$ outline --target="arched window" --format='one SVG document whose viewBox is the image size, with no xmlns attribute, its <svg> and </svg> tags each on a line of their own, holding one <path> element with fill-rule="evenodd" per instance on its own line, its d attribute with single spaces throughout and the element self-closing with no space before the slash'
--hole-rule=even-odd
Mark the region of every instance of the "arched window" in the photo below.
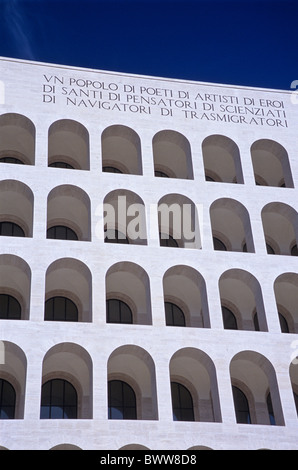
<svg viewBox="0 0 298 470">
<path fill-rule="evenodd" d="M 276 423 L 274 413 L 271 397 L 270 391 L 267 396 L 266 402 L 267 404 L 267 408 L 269 416 L 270 423 L 271 425 L 275 425 Z"/>
<path fill-rule="evenodd" d="M 205 173 L 205 177 L 207 181 L 213 181 L 229 183 L 243 183 L 243 178 L 239 148 L 235 142 L 229 138 L 223 135 L 211 135 L 206 137 L 202 143 L 202 149 Z"/>
<path fill-rule="evenodd" d="M 298 273 L 290 272 L 287 273 L 285 272 L 276 279 L 274 283 L 274 290 L 277 310 L 279 319 L 280 327 L 282 333 L 298 333 L 298 311 L 297 307 L 298 301 Z"/>
<path fill-rule="evenodd" d="M 46 272 L 45 295 L 45 303 L 50 299 L 55 298 L 54 305 L 49 302 L 49 306 L 45 305 L 45 311 L 48 307 L 52 315 L 49 319 L 67 321 L 71 321 L 92 322 L 92 276 L 88 267 L 79 260 L 71 258 L 61 258 L 54 261 L 48 268 Z M 76 309 L 69 301 L 64 301 L 60 298 L 58 302 L 59 296 L 72 300 L 76 305 L 78 312 L 74 313 Z M 65 311 L 67 315 L 65 319 Z M 78 316 L 78 320 L 74 318 Z"/>
<path fill-rule="evenodd" d="M 222 310 L 224 328 L 234 330 L 264 331 L 268 330 L 262 293 L 260 285 L 258 281 L 251 273 L 238 269 L 232 269 L 223 273 L 219 280 L 219 287 Z M 257 318 L 255 315 L 257 312 Z"/>
<path fill-rule="evenodd" d="M 186 387 L 179 383 L 175 382 L 171 382 L 172 407 L 173 409 L 173 421 L 194 421 L 194 417 L 193 402 L 192 397 L 189 391 Z"/>
<path fill-rule="evenodd" d="M 112 322 L 121 320 L 127 322 L 142 325 L 152 325 L 151 301 L 149 276 L 146 271 L 137 264 L 129 262 L 122 261 L 112 265 L 108 270 L 105 277 L 106 299 L 106 321 Z M 123 303 L 119 300 L 125 301 L 127 306 Z M 127 313 L 131 310 L 130 314 Z"/>
<path fill-rule="evenodd" d="M 297 417 L 298 419 L 298 369 L 297 364 L 298 356 L 297 354 L 296 358 L 293 357 L 290 365 L 289 372 L 291 383 L 292 390 L 294 402 Z"/>
<path fill-rule="evenodd" d="M 281 331 L 283 333 L 289 333 L 289 328 L 288 323 L 285 317 L 280 313 L 278 313 L 280 325 Z"/>
<path fill-rule="evenodd" d="M 0 319 L 8 319 L 17 320 L 21 319 L 21 307 L 18 301 L 13 296 L 6 294 L 0 294 Z"/>
<path fill-rule="evenodd" d="M 107 373 L 108 381 L 107 385 L 108 403 L 108 418 L 118 420 L 158 420 L 158 413 L 156 384 L 155 365 L 153 360 L 146 350 L 135 345 L 131 344 L 126 344 L 117 348 L 110 354 L 107 364 Z"/>
<path fill-rule="evenodd" d="M 51 124 L 48 133 L 48 165 L 51 166 L 57 162 L 59 168 L 73 168 L 83 170 L 90 170 L 90 159 L 89 134 L 86 128 L 80 123 L 76 121 L 68 119 L 62 119 Z M 60 163 L 70 164 L 70 166 L 60 166 Z"/>
<path fill-rule="evenodd" d="M 104 171 L 102 172 L 115 173 L 122 174 L 122 171 L 121 171 L 117 168 L 113 166 L 104 166 L 102 170 Z"/>
<path fill-rule="evenodd" d="M 107 323 L 114 323 L 131 324 L 133 323 L 133 319 L 131 310 L 129 306 L 124 302 L 120 300 L 116 299 L 110 299 L 106 301 Z"/>
<path fill-rule="evenodd" d="M 0 181 L 0 192 L 1 196 L 0 211 L 0 235 L 4 236 L 27 237 L 33 237 L 33 223 L 34 201 L 34 197 L 33 193 L 29 187 L 23 183 L 14 179 Z"/>
<path fill-rule="evenodd" d="M 77 393 L 74 387 L 68 381 L 61 379 L 54 379 L 47 382 L 42 386 L 41 407 L 40 419 L 77 419 Z"/>
<path fill-rule="evenodd" d="M 173 325 L 175 319 L 175 325 L 200 328 L 210 328 L 210 324 L 209 311 L 205 280 L 199 272 L 189 266 L 180 264 L 180 265 L 173 266 L 166 271 L 163 277 L 163 292 L 165 304 L 166 325 Z"/>
<path fill-rule="evenodd" d="M 59 226 L 54 226 L 48 229 L 47 232 L 47 238 L 50 239 L 71 240 L 78 240 L 78 238 L 76 234 L 73 230 L 66 226 L 57 225 Z"/>
<path fill-rule="evenodd" d="M 234 405 L 236 417 L 238 423 L 267 425 L 273 424 L 273 416 L 277 426 L 285 426 L 282 407 L 279 392 L 279 388 L 274 367 L 266 357 L 253 351 L 245 350 L 235 355 L 231 361 L 230 368 L 231 381 L 233 388 Z M 270 392 L 271 397 L 267 398 Z"/>
<path fill-rule="evenodd" d="M 294 208 L 284 203 L 278 202 L 272 202 L 265 205 L 262 210 L 261 214 L 264 236 L 266 243 L 268 253 L 278 255 L 295 255 L 295 245 L 297 245 L 297 237 L 298 239 L 297 231 L 298 213 Z M 268 248 L 269 244 L 273 250 Z"/>
<path fill-rule="evenodd" d="M 245 244 L 245 252 L 255 252 L 249 214 L 245 206 L 238 201 L 230 198 L 220 198 L 213 202 L 210 207 L 210 218 L 213 237 L 214 249 L 217 250 L 243 252 L 243 247 Z"/>
<path fill-rule="evenodd" d="M 25 116 L 15 113 L 0 114 L 0 157 L 2 161 L 9 163 L 21 163 L 29 165 L 34 165 L 35 159 L 35 137 L 36 133 L 34 123 Z"/>
<path fill-rule="evenodd" d="M 125 382 L 118 380 L 111 380 L 108 384 L 108 419 L 137 419 L 136 398 L 134 390 Z"/>
<path fill-rule="evenodd" d="M 135 193 L 129 190 L 119 188 L 108 193 L 104 199 L 103 209 L 104 227 L 104 238 L 105 242 L 112 243 L 147 245 L 146 222 L 146 214 L 144 201 Z"/>
<path fill-rule="evenodd" d="M 65 297 L 60 296 L 56 296 L 51 298 L 46 301 L 45 306 L 45 321 L 78 321 L 78 311 L 77 307 L 74 302 L 69 299 Z"/>
<path fill-rule="evenodd" d="M 87 193 L 77 186 L 69 184 L 63 184 L 53 188 L 49 193 L 47 199 L 47 229 L 50 229 L 50 232 L 47 236 L 70 240 L 91 241 L 91 216 L 90 199 Z"/>
<path fill-rule="evenodd" d="M 262 186 L 283 187 L 293 188 L 294 187 L 288 155 L 284 147 L 275 141 L 267 139 L 260 139 L 252 144 L 251 149 L 251 155 L 255 178 L 257 184 Z"/>
<path fill-rule="evenodd" d="M 178 243 L 177 242 L 171 235 L 161 234 L 160 235 L 160 246 L 165 247 L 178 247 Z"/>
<path fill-rule="evenodd" d="M 153 147 L 154 169 L 157 173 L 161 172 L 172 178 L 193 179 L 193 171 L 191 149 L 190 143 L 184 135 L 172 130 L 162 130 L 153 137 L 152 143 Z M 155 174 L 155 176 L 164 176 L 160 174 Z"/>
<path fill-rule="evenodd" d="M 164 172 L 159 170 L 155 170 L 154 175 L 155 173 L 155 177 L 159 177 L 168 178 L 169 176 Z"/>
<path fill-rule="evenodd" d="M 5 236 L 25 237 L 25 234 L 23 230 L 18 224 L 12 222 L 2 221 L 4 222 L 0 222 L 0 235 Z"/>
<path fill-rule="evenodd" d="M 205 179 L 206 181 L 215 182 L 215 181 L 216 180 L 211 177 L 207 175 L 206 175 Z"/>
<path fill-rule="evenodd" d="M 8 156 L 6 157 L 2 157 L 0 158 L 0 162 L 16 164 L 24 164 L 20 159 L 15 157 Z"/>
<path fill-rule="evenodd" d="M 183 248 L 192 248 L 200 249 L 202 248 L 199 224 L 198 211 L 196 206 L 192 200 L 185 196 L 177 193 L 170 194 L 167 194 L 160 199 L 157 206 L 160 246 L 169 246 Z"/>
<path fill-rule="evenodd" d="M 125 244 L 129 244 L 129 241 L 127 237 L 121 232 L 115 229 L 105 229 L 104 234 L 105 234 L 104 241 L 106 243 L 112 243 Z"/>
<path fill-rule="evenodd" d="M 61 161 L 55 161 L 57 162 L 53 162 L 48 165 L 49 167 L 62 168 L 70 169 L 74 169 L 74 167 L 68 163 Z"/>
<path fill-rule="evenodd" d="M 271 245 L 267 243 L 266 244 L 267 254 L 275 254 L 275 252 Z"/>
<path fill-rule="evenodd" d="M 14 388 L 9 382 L 3 379 L 0 379 L 0 419 L 14 419 L 15 415 L 15 411 L 16 395 Z"/>
<path fill-rule="evenodd" d="M 236 419 L 237 423 L 250 424 L 251 424 L 251 420 L 249 408 L 248 401 L 245 394 L 237 387 L 233 386 L 232 388 L 233 392 L 234 405 L 235 409 Z"/>
<path fill-rule="evenodd" d="M 258 319 L 258 315 L 256 311 L 253 317 L 253 320 L 255 331 L 260 331 L 259 321 Z"/>
<path fill-rule="evenodd" d="M 295 406 L 296 406 L 297 416 L 298 414 L 298 394 L 293 391 Z"/>
<path fill-rule="evenodd" d="M 173 303 L 169 302 L 165 302 L 166 326 L 185 326 L 185 319 L 183 311 L 176 305 Z"/>
<path fill-rule="evenodd" d="M 215 237 L 213 237 L 214 250 L 225 251 L 227 251 L 227 249 L 225 245 L 222 241 Z"/>
<path fill-rule="evenodd" d="M 120 125 L 112 125 L 104 130 L 101 137 L 102 147 L 102 167 L 104 172 L 106 168 L 114 168 L 119 169 L 121 173 L 126 174 L 142 175 L 142 162 L 141 141 L 139 135 L 132 129 L 126 126 Z"/>
<path fill-rule="evenodd" d="M 222 307 L 222 311 L 224 327 L 225 329 L 236 330 L 238 329 L 236 317 L 235 316 L 231 310 L 225 307 Z"/>
<path fill-rule="evenodd" d="M 296 243 L 292 248 L 291 251 L 291 255 L 294 256 L 298 256 L 298 248 Z"/>
</svg>

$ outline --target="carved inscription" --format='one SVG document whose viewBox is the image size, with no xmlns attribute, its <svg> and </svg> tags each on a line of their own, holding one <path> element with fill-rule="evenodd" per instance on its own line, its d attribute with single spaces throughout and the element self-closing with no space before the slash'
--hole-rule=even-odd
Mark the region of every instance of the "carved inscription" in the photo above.
<svg viewBox="0 0 298 470">
<path fill-rule="evenodd" d="M 180 116 L 187 120 L 218 122 L 259 126 L 280 127 L 288 127 L 288 124 L 284 102 L 280 99 L 269 99 L 265 96 L 261 98 L 249 95 L 249 90 L 246 96 L 239 96 L 232 88 L 230 93 L 207 93 L 201 90 L 202 86 L 191 84 L 187 90 L 160 86 L 150 86 L 112 81 L 108 81 L 104 78 L 95 80 L 44 74 L 42 88 L 42 101 L 47 105 L 63 104 L 69 108 L 92 109 L 104 112 L 108 111 L 155 116 L 161 116 L 168 118 Z"/>
</svg>

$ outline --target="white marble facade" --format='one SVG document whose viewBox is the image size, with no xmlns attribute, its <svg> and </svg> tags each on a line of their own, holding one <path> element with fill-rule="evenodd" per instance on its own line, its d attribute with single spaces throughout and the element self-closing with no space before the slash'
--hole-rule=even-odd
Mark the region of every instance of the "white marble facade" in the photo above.
<svg viewBox="0 0 298 470">
<path fill-rule="evenodd" d="M 11 449 L 50 449 L 54 448 L 117 449 L 298 449 L 298 366 L 295 359 L 298 354 L 298 264 L 297 251 L 298 229 L 298 143 L 297 139 L 298 107 L 291 92 L 123 74 L 1 58 L 0 67 L 0 223 L 18 224 L 25 236 L 0 236 L 0 295 L 14 297 L 21 307 L 20 319 L 0 319 L 0 379 L 13 385 L 16 397 L 14 419 L 0 420 L 0 447 Z M 77 419 L 40 419 L 42 385 L 52 379 L 68 380 L 77 392 Z M 129 383 L 135 392 L 137 419 L 108 420 L 108 383 L 111 379 Z M 45 302 L 54 296 L 66 296 L 77 305 L 78 321 L 45 321 Z M 194 421 L 173 421 L 171 380 L 187 387 L 192 397 Z M 172 206 L 189 209 L 191 239 L 174 221 L 168 228 L 158 215 L 158 208 Z M 132 324 L 107 323 L 106 300 L 117 299 L 129 305 L 132 315 Z M 104 243 L 104 203 L 115 216 L 115 228 L 126 235 L 129 243 Z M 238 387 L 248 398 L 251 424 L 237 423 L 231 386 Z M 184 311 L 186 327 L 166 325 L 164 302 L 173 303 Z M 77 240 L 48 239 L 47 229 L 63 225 L 77 234 Z M 222 307 L 233 312 L 237 330 L 225 329 Z M 160 246 L 159 233 L 168 230 L 179 247 Z M 282 332 L 279 313 L 287 325 L 289 333 Z M 226 251 L 214 249 L 214 237 L 217 242 Z M 48 166 L 63 161 L 65 168 Z M 273 408 L 268 408 L 269 392 Z M 102 171 L 111 166 L 116 172 Z"/>
</svg>

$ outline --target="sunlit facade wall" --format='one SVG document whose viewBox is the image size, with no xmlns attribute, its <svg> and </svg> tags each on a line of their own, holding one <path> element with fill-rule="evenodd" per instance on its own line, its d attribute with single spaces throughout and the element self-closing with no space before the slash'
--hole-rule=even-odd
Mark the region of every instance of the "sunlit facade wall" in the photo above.
<svg viewBox="0 0 298 470">
<path fill-rule="evenodd" d="M 0 363 L 1 406 L 0 447 L 10 449 L 179 449 L 298 449 L 298 262 L 297 253 L 298 227 L 298 143 L 297 139 L 298 105 L 291 92 L 122 74 L 2 58 L 0 62 Z"/>
</svg>

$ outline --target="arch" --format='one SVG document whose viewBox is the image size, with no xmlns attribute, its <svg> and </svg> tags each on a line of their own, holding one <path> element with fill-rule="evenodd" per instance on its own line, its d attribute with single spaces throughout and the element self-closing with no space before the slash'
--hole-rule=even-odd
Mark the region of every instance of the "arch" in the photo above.
<svg viewBox="0 0 298 470">
<path fill-rule="evenodd" d="M 103 131 L 101 136 L 102 148 L 102 165 L 105 169 L 109 167 L 112 168 L 113 173 L 118 172 L 137 175 L 142 175 L 142 166 L 141 143 L 139 136 L 133 129 L 123 125 L 113 125 L 108 127 Z"/>
<path fill-rule="evenodd" d="M 65 444 L 60 444 L 55 446 L 48 450 L 82 450 L 81 448 L 76 445 L 72 444 L 64 443 Z"/>
<path fill-rule="evenodd" d="M 78 239 L 82 241 L 91 241 L 91 219 L 90 198 L 81 188 L 71 185 L 61 185 L 51 190 L 48 196 L 47 203 L 47 230 L 55 226 L 64 226 L 74 231 Z"/>
<path fill-rule="evenodd" d="M 230 269 L 222 274 L 219 280 L 219 289 L 221 305 L 232 312 L 236 319 L 238 329 L 256 331 L 256 324 L 258 325 L 260 331 L 268 331 L 262 293 L 260 285 L 256 278 L 250 273 L 240 269 Z M 257 323 L 256 323 L 255 314 L 257 314 Z"/>
<path fill-rule="evenodd" d="M 276 202 L 272 202 L 263 207 L 261 214 L 265 241 L 272 247 L 274 254 L 291 255 L 291 250 L 296 243 L 297 245 L 298 235 L 298 216 L 296 210 L 284 203 Z"/>
<path fill-rule="evenodd" d="M 72 301 L 78 309 L 78 322 L 92 322 L 92 276 L 88 267 L 80 261 L 72 258 L 62 258 L 52 263 L 48 268 L 46 272 L 45 289 L 45 302 L 54 297 L 64 297 Z"/>
<path fill-rule="evenodd" d="M 55 122 L 49 127 L 48 136 L 48 165 L 63 168 L 68 168 L 70 167 L 75 169 L 88 170 L 90 169 L 89 134 L 86 128 L 80 123 L 76 121 L 68 119 L 62 119 Z"/>
<path fill-rule="evenodd" d="M 226 250 L 231 251 L 242 251 L 255 252 L 252 234 L 249 214 L 246 208 L 242 204 L 235 200 L 228 198 L 222 198 L 213 202 L 210 207 L 210 215 L 213 238 L 218 240 L 225 245 Z M 214 239 L 214 249 L 222 249 L 216 242 Z"/>
<path fill-rule="evenodd" d="M 170 268 L 166 271 L 163 277 L 163 282 L 164 302 L 171 302 L 177 305 L 184 312 L 186 326 L 195 327 L 201 327 L 210 328 L 209 311 L 205 281 L 199 272 L 193 268 L 185 265 L 178 265 Z"/>
<path fill-rule="evenodd" d="M 205 352 L 194 348 L 183 348 L 176 352 L 172 357 L 170 361 L 170 376 L 171 382 L 177 382 L 186 387 L 192 396 L 194 411 L 194 421 L 210 422 L 222 422 L 221 415 L 217 380 L 215 367 L 213 362 Z"/>
<path fill-rule="evenodd" d="M 201 450 L 199 451 L 203 450 L 202 451 L 206 450 L 208 451 L 213 450 L 213 449 L 207 446 L 201 445 L 195 445 L 197 446 L 193 446 L 186 450 Z"/>
<path fill-rule="evenodd" d="M 119 242 L 117 234 L 121 234 L 121 238 L 126 239 L 129 244 L 147 245 L 146 223 L 145 206 L 143 200 L 135 193 L 131 191 L 123 189 L 120 189 L 109 192 L 104 199 L 104 230 L 109 232 L 110 242 L 113 242 L 113 234 L 115 231 L 115 243 Z"/>
<path fill-rule="evenodd" d="M 78 240 L 78 237 L 75 231 L 66 226 L 60 225 L 54 225 L 47 230 L 47 238 L 50 239 L 71 240 Z"/>
<path fill-rule="evenodd" d="M 288 332 L 293 333 L 298 333 L 298 313 L 297 309 L 298 301 L 298 273 L 283 273 L 282 275 L 278 276 L 274 283 L 274 287 L 275 297 L 277 308 L 279 313 L 285 320 L 288 328 Z M 281 324 L 281 328 L 283 332 L 283 329 Z"/>
<path fill-rule="evenodd" d="M 160 199 L 158 203 L 158 216 L 160 243 L 161 245 L 165 245 L 162 240 L 168 240 L 170 235 L 177 244 L 170 243 L 168 246 L 176 246 L 180 248 L 190 248 L 201 249 L 201 241 L 199 225 L 198 211 L 196 205 L 186 196 L 179 194 L 167 194 Z"/>
<path fill-rule="evenodd" d="M 251 149 L 251 155 L 255 178 L 256 184 L 261 185 L 266 185 L 276 187 L 284 186 L 290 188 L 294 188 L 288 155 L 284 147 L 275 141 L 268 139 L 260 139 L 252 144 Z"/>
<path fill-rule="evenodd" d="M 29 320 L 30 304 L 31 280 L 31 270 L 27 263 L 22 259 L 14 255 L 8 254 L 2 254 L 0 257 L 0 294 L 2 294 L 14 297 L 19 304 L 21 309 L 21 313 L 20 320 Z"/>
<path fill-rule="evenodd" d="M 137 419 L 144 420 L 158 420 L 157 397 L 155 371 L 155 365 L 149 353 L 139 346 L 133 345 L 120 346 L 120 347 L 113 351 L 109 357 L 107 366 L 108 376 L 108 381 L 113 380 L 118 380 L 126 382 L 134 391 L 136 397 L 137 415 Z"/>
<path fill-rule="evenodd" d="M 152 323 L 151 305 L 150 284 L 149 277 L 145 270 L 137 264 L 123 261 L 112 265 L 107 271 L 105 280 L 106 282 L 106 300 L 113 299 L 117 299 L 126 303 L 129 307 L 132 313 L 132 319 L 134 324 L 151 325 Z"/>
<path fill-rule="evenodd" d="M 230 363 L 230 374 L 232 386 L 237 387 L 245 396 L 248 402 L 250 418 L 250 424 L 259 424 L 268 425 L 272 424 L 272 419 L 274 416 L 274 424 L 279 425 L 284 425 L 284 421 L 277 381 L 275 371 L 272 365 L 268 359 L 259 353 L 247 350 L 237 353 L 232 359 Z M 270 395 L 272 406 L 272 410 L 268 408 L 268 401 L 267 403 L 268 393 Z"/>
<path fill-rule="evenodd" d="M 191 150 L 190 144 L 186 137 L 177 131 L 169 130 L 164 130 L 156 133 L 152 140 L 155 175 L 162 177 L 166 176 L 174 178 L 193 179 L 193 172 Z"/>
<path fill-rule="evenodd" d="M 128 444 L 120 448 L 119 450 L 149 450 L 149 448 L 145 446 L 139 444 L 131 443 L 133 444 Z"/>
<path fill-rule="evenodd" d="M 36 133 L 34 125 L 30 119 L 23 115 L 15 113 L 8 113 L 0 116 L 0 161 L 7 158 L 9 163 L 13 163 L 15 159 L 15 163 L 21 163 L 31 165 L 35 165 L 35 141 Z"/>
<path fill-rule="evenodd" d="M 17 224 L 21 229 L 26 237 L 33 237 L 33 215 L 34 197 L 30 188 L 25 184 L 15 180 L 4 180 L 0 182 L 0 222 L 7 222 Z M 17 236 L 22 236 L 18 231 Z"/>
<path fill-rule="evenodd" d="M 15 419 L 24 419 L 24 410 L 26 386 L 27 362 L 26 356 L 21 348 L 12 342 L 6 341 L 1 341 L 0 360 L 0 371 L 0 379 L 8 382 L 15 392 L 15 405 L 14 414 L 10 416 Z"/>
<path fill-rule="evenodd" d="M 77 416 L 78 419 L 88 419 L 92 418 L 92 378 L 93 374 L 92 369 L 92 360 L 88 352 L 81 346 L 74 343 L 67 342 L 54 345 L 44 356 L 42 368 L 42 386 L 49 381 L 56 379 L 67 381 L 76 390 L 78 403 Z"/>
<path fill-rule="evenodd" d="M 231 183 L 244 183 L 242 171 L 239 148 L 233 140 L 223 135 L 210 135 L 203 140 L 202 145 L 203 158 L 206 178 L 207 181 L 213 181 Z"/>
</svg>

